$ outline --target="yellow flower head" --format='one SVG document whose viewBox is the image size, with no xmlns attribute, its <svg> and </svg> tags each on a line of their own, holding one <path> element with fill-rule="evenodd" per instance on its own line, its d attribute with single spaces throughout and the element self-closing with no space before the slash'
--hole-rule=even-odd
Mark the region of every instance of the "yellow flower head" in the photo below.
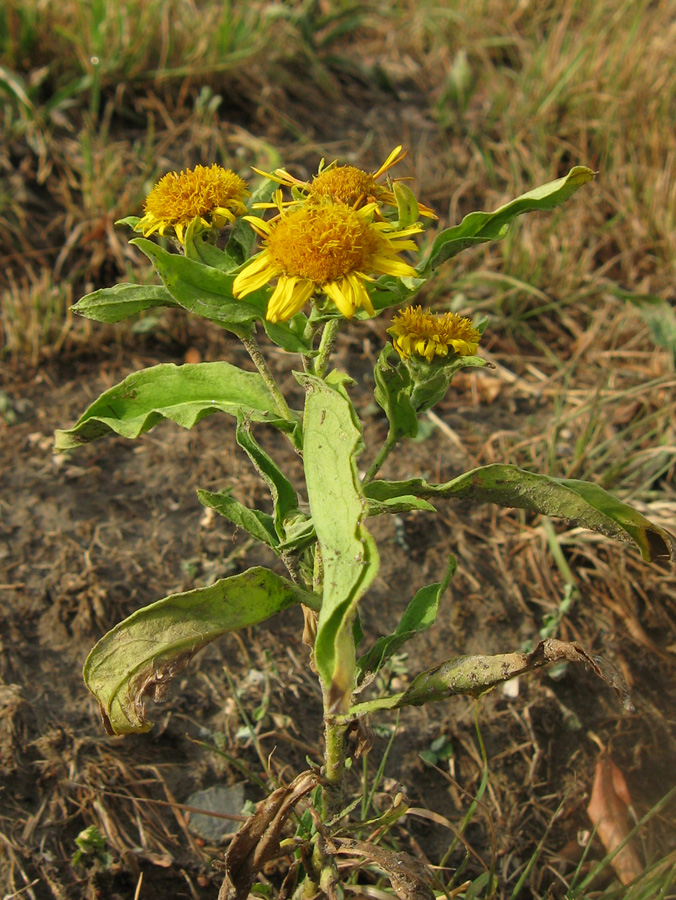
<svg viewBox="0 0 676 900">
<path fill-rule="evenodd" d="M 257 172 L 287 187 L 293 187 L 305 194 L 308 201 L 323 202 L 327 200 L 347 205 L 356 209 L 368 204 L 373 203 L 396 207 L 397 203 L 394 193 L 386 186 L 378 183 L 378 179 L 406 156 L 399 145 L 389 155 L 383 164 L 375 172 L 369 173 L 352 165 L 338 166 L 335 161 L 319 171 L 311 182 L 303 182 L 282 169 L 276 169 L 274 173 Z M 419 214 L 431 218 L 437 218 L 434 212 L 429 207 L 419 204 Z"/>
<path fill-rule="evenodd" d="M 375 313 L 364 282 L 372 280 L 369 273 L 388 274 L 403 277 L 417 274 L 412 267 L 397 257 L 403 250 L 416 250 L 417 246 L 410 236 L 422 230 L 417 224 L 395 232 L 389 223 L 371 221 L 377 204 L 371 203 L 356 210 L 338 203 L 326 203 L 322 205 L 296 206 L 268 222 L 250 215 L 245 218 L 264 239 L 264 249 L 237 275 L 232 290 L 236 297 L 244 297 L 276 278 L 277 283 L 269 301 L 266 316 L 272 322 L 285 321 L 297 313 L 318 289 L 324 292 L 346 318 L 351 318 L 357 308 L 362 307 L 371 315 Z"/>
<path fill-rule="evenodd" d="M 183 244 L 185 229 L 195 217 L 199 217 L 206 227 L 220 228 L 247 212 L 244 199 L 250 195 L 246 182 L 232 171 L 214 164 L 209 167 L 198 165 L 193 169 L 188 168 L 180 173 L 170 172 L 160 179 L 146 199 L 144 207 L 145 214 L 136 225 L 134 230 L 142 232 L 145 237 L 157 231 L 163 235 L 168 228 L 173 228 L 178 240 Z"/>
<path fill-rule="evenodd" d="M 472 356 L 476 354 L 481 335 L 473 326 L 469 319 L 450 312 L 438 315 L 423 310 L 421 306 L 404 308 L 395 317 L 388 331 L 393 337 L 393 345 L 404 360 L 417 353 L 431 363 L 435 356 L 445 357 L 451 351 L 460 356 Z"/>
</svg>

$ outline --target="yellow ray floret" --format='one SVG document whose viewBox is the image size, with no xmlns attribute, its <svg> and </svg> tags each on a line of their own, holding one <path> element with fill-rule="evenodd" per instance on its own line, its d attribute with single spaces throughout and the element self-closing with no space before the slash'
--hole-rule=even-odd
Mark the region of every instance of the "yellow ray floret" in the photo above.
<svg viewBox="0 0 676 900">
<path fill-rule="evenodd" d="M 371 316 L 375 313 L 364 282 L 372 281 L 371 273 L 396 275 L 400 277 L 415 276 L 415 269 L 397 257 L 404 250 L 418 250 L 411 236 L 421 231 L 419 224 L 397 231 L 387 222 L 372 222 L 376 203 L 367 204 L 358 210 L 336 203 L 325 203 L 321 205 L 300 206 L 285 212 L 269 222 L 249 215 L 246 219 L 264 240 L 263 250 L 238 274 L 233 285 L 234 296 L 242 298 L 277 278 L 277 283 L 268 303 L 266 318 L 272 322 L 285 321 L 297 313 L 318 289 L 324 292 L 346 318 L 351 318 L 357 308 L 363 307 Z"/>
<path fill-rule="evenodd" d="M 199 217 L 205 227 L 221 228 L 228 222 L 234 222 L 236 217 L 244 215 L 247 211 L 244 201 L 250 195 L 246 182 L 232 171 L 214 164 L 209 167 L 198 165 L 193 169 L 188 168 L 179 173 L 169 172 L 155 186 L 146 199 L 144 207 L 144 215 L 133 229 L 142 232 L 145 237 L 157 232 L 163 235 L 167 229 L 172 228 L 180 242 L 184 243 L 184 233 L 187 226 L 195 217 Z"/>
<path fill-rule="evenodd" d="M 375 172 L 370 173 L 353 166 L 338 166 L 336 160 L 325 167 L 320 166 L 318 174 L 310 181 L 301 181 L 283 169 L 277 169 L 272 173 L 267 173 L 254 169 L 258 173 L 277 182 L 282 185 L 296 189 L 311 202 L 328 200 L 356 208 L 375 202 L 379 204 L 396 207 L 397 203 L 394 193 L 389 187 L 378 183 L 378 179 L 407 155 L 398 145 Z M 437 218 L 433 210 L 422 204 L 418 204 L 419 214 L 429 218 Z"/>
<path fill-rule="evenodd" d="M 435 356 L 445 357 L 452 351 L 459 356 L 472 356 L 476 354 L 481 335 L 473 326 L 469 319 L 450 312 L 438 315 L 423 310 L 421 306 L 404 308 L 395 317 L 388 333 L 392 335 L 394 347 L 402 358 L 406 359 L 415 354 L 425 358 L 430 363 Z"/>
</svg>

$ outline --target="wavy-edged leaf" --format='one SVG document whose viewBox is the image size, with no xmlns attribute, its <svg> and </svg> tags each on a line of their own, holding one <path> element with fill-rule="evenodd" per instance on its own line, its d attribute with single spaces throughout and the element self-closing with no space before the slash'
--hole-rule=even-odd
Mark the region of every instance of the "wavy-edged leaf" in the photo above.
<svg viewBox="0 0 676 900">
<path fill-rule="evenodd" d="M 439 233 L 435 239 L 428 257 L 420 267 L 421 275 L 426 276 L 434 269 L 463 250 L 484 242 L 499 240 L 505 237 L 513 220 L 520 215 L 531 211 L 542 210 L 551 210 L 565 202 L 583 185 L 594 179 L 596 172 L 584 166 L 575 166 L 563 177 L 531 190 L 490 213 L 484 212 L 471 212 L 458 224 Z"/>
<path fill-rule="evenodd" d="M 595 484 L 573 479 L 563 479 L 527 472 L 514 466 L 495 464 L 474 469 L 444 484 L 431 484 L 422 479 L 411 479 L 399 482 L 373 481 L 364 489 L 368 497 L 382 501 L 397 496 L 413 494 L 420 497 L 439 496 L 483 502 L 492 502 L 502 506 L 521 508 L 564 519 L 621 541 L 634 543 L 645 561 L 674 559 L 676 555 L 676 541 L 666 530 L 654 524 L 636 510 Z"/>
<path fill-rule="evenodd" d="M 383 409 L 388 419 L 391 438 L 397 441 L 404 437 L 415 437 L 418 432 L 418 420 L 416 411 L 411 402 L 411 395 L 413 388 L 410 372 L 405 365 L 394 366 L 388 361 L 395 348 L 388 342 L 383 348 L 374 367 L 374 376 L 375 384 L 374 397 L 379 406 Z"/>
<path fill-rule="evenodd" d="M 539 643 L 531 653 L 513 652 L 489 656 L 477 655 L 456 657 L 422 672 L 414 678 L 407 690 L 400 693 L 356 704 L 349 710 L 349 715 L 361 716 L 382 709 L 395 709 L 407 706 L 420 706 L 430 702 L 436 702 L 461 694 L 478 697 L 497 686 L 513 678 L 547 665 L 565 661 L 582 663 L 613 688 L 624 708 L 630 711 L 634 709 L 626 685 L 619 672 L 608 662 L 592 656 L 576 642 L 565 642 L 554 639 L 548 639 Z"/>
<path fill-rule="evenodd" d="M 137 238 L 129 242 L 138 247 L 149 258 L 171 296 L 183 308 L 215 323 L 241 337 L 252 336 L 254 323 L 263 319 L 267 301 L 267 292 L 262 290 L 250 294 L 245 301 L 233 298 L 232 287 L 235 276 L 179 254 L 170 253 L 147 239 Z"/>
<path fill-rule="evenodd" d="M 357 664 L 361 679 L 369 673 L 375 674 L 391 656 L 413 636 L 427 629 L 435 622 L 440 598 L 448 587 L 457 567 L 456 558 L 451 555 L 442 581 L 421 588 L 410 602 L 394 632 L 377 640 L 371 649 L 359 659 Z"/>
<path fill-rule="evenodd" d="M 135 373 L 104 393 L 92 403 L 71 429 L 55 431 L 55 451 L 61 452 L 113 433 L 133 440 L 166 418 L 185 428 L 191 428 L 204 417 L 218 410 L 236 416 L 241 409 L 254 421 L 266 422 L 287 430 L 291 424 L 279 417 L 275 401 L 259 373 L 246 372 L 224 361 L 185 365 L 161 364 Z"/>
<path fill-rule="evenodd" d="M 355 459 L 364 447 L 359 422 L 344 386 L 351 379 L 342 373 L 332 372 L 326 380 L 306 375 L 296 375 L 306 390 L 303 455 L 310 508 L 318 539 L 323 567 L 323 596 L 315 646 L 315 659 L 318 670 L 329 692 L 330 705 L 335 712 L 346 711 L 355 680 L 355 653 L 352 627 L 357 604 L 377 574 L 379 561 L 375 543 L 363 524 L 367 511 L 367 502 L 362 492 Z"/>
<path fill-rule="evenodd" d="M 185 230 L 185 256 L 188 258 L 226 273 L 234 271 L 241 264 L 238 260 L 230 255 L 226 250 L 222 250 L 214 244 L 215 232 L 211 229 L 205 229 L 199 217 L 195 217 Z"/>
<path fill-rule="evenodd" d="M 171 296 L 163 285 L 142 285 L 130 283 L 121 283 L 111 287 L 98 290 L 84 296 L 71 307 L 74 312 L 93 320 L 106 323 L 115 323 L 151 308 L 160 307 L 171 307 L 176 308 L 180 306 Z"/>
<path fill-rule="evenodd" d="M 168 684 L 185 666 L 196 652 L 222 634 L 254 625 L 299 602 L 317 609 L 317 597 L 297 587 L 286 579 L 265 568 L 255 567 L 240 574 L 224 578 L 209 586 L 169 596 L 138 610 L 105 635 L 94 647 L 87 658 L 83 672 L 86 685 L 99 702 L 104 725 L 110 735 L 149 731 L 153 724 L 146 719 L 145 704 L 147 695 L 161 700 Z"/>
<path fill-rule="evenodd" d="M 258 509 L 251 509 L 240 503 L 227 492 L 214 492 L 198 489 L 197 494 L 199 501 L 206 507 L 213 509 L 237 527 L 242 529 L 252 536 L 272 549 L 276 552 L 279 539 L 275 530 L 275 521 L 272 516 Z"/>
<path fill-rule="evenodd" d="M 245 450 L 256 470 L 267 486 L 270 491 L 273 503 L 274 513 L 274 524 L 278 539 L 283 539 L 285 535 L 284 522 L 286 517 L 297 512 L 298 508 L 298 500 L 294 487 L 270 457 L 255 440 L 251 431 L 249 418 L 239 413 L 238 418 L 236 437 L 238 445 Z"/>
</svg>

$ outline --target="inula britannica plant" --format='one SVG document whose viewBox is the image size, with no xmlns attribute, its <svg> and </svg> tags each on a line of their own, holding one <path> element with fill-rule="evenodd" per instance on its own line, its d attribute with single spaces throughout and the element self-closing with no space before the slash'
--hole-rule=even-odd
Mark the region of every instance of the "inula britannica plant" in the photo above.
<svg viewBox="0 0 676 900">
<path fill-rule="evenodd" d="M 413 472 L 402 482 L 377 477 L 386 458 L 418 433 L 420 415 L 445 398 L 458 370 L 489 365 L 479 354 L 485 324 L 450 312 L 437 314 L 411 302 L 437 270 L 463 250 L 504 237 L 519 214 L 558 207 L 595 176 L 581 166 L 491 212 L 473 212 L 420 248 L 420 234 L 436 217 L 405 184 L 388 174 L 404 155 L 397 146 L 376 172 L 322 162 L 316 177 L 304 182 L 283 169 L 257 173 L 250 186 L 237 174 L 212 164 L 165 175 L 147 197 L 143 216 L 121 220 L 141 235 L 131 240 L 150 260 L 158 277 L 155 285 L 121 284 L 86 295 L 74 307 L 81 315 L 112 323 L 154 307 L 181 308 L 227 330 L 245 346 L 257 371 L 247 371 L 225 361 L 183 365 L 163 364 L 135 372 L 94 401 L 72 427 L 56 433 L 56 448 L 63 452 L 114 433 L 134 440 L 167 419 L 187 429 L 216 411 L 235 421 L 236 439 L 270 493 L 269 509 L 248 508 L 236 500 L 226 485 L 221 492 L 198 490 L 199 501 L 267 547 L 273 567 L 254 567 L 206 586 L 160 599 L 122 621 L 93 647 L 83 668 L 86 685 L 98 701 L 105 729 L 112 735 L 148 731 L 147 700 L 164 694 L 167 685 L 200 648 L 225 633 L 244 629 L 297 605 L 303 612 L 302 637 L 310 646 L 307 663 L 319 680 L 323 697 L 324 763 L 275 788 L 240 829 L 226 851 L 221 898 L 245 900 L 267 861 L 287 854 L 290 868 L 284 895 L 340 897 L 344 857 L 377 863 L 399 897 L 434 897 L 428 874 L 414 859 L 365 841 L 358 800 L 348 792 L 346 775 L 356 754 L 366 752 L 366 729 L 366 721 L 387 710 L 447 700 L 455 694 L 479 696 L 504 681 L 556 661 L 581 661 L 623 693 L 618 676 L 576 644 L 544 639 L 532 652 L 452 658 L 414 675 L 401 693 L 381 695 L 379 671 L 406 642 L 433 624 L 457 565 L 451 555 L 435 583 L 422 586 L 410 600 L 396 630 L 366 647 L 358 619 L 379 568 L 379 550 L 369 530 L 370 517 L 419 510 L 431 516 L 442 499 L 493 503 L 563 518 L 635 546 L 647 562 L 672 555 L 670 535 L 593 483 L 542 476 L 508 465 L 492 464 L 461 473 L 446 483 L 430 483 Z M 336 334 L 396 309 L 374 369 L 374 399 L 388 419 L 387 434 L 381 446 L 365 446 L 361 421 L 351 398 L 353 378 L 331 362 Z M 287 354 L 291 371 L 305 398 L 301 408 L 293 408 L 269 367 L 257 338 L 264 331 L 270 343 Z M 256 439 L 257 431 L 270 428 L 302 458 L 304 483 L 295 485 Z M 398 795 L 380 819 L 369 820 L 369 834 L 406 813 L 406 801 Z M 147 239 L 158 232 L 171 249 Z"/>
</svg>

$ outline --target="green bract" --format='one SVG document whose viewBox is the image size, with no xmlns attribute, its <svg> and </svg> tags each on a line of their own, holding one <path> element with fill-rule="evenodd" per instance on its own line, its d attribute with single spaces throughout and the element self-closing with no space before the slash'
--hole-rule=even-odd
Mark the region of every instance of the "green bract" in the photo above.
<svg viewBox="0 0 676 900">
<path fill-rule="evenodd" d="M 300 233 L 292 269 L 264 248 L 260 262 L 253 229 L 240 217 L 223 240 L 206 213 L 179 228 L 179 253 L 137 236 L 132 242 L 150 259 L 160 284 L 121 284 L 89 294 L 74 305 L 76 313 L 111 323 L 156 307 L 180 308 L 218 325 L 242 341 L 257 371 L 247 371 L 226 361 L 186 365 L 162 364 L 134 373 L 96 399 L 72 427 L 56 432 L 56 450 L 66 452 L 110 434 L 135 440 L 165 419 L 189 429 L 217 410 L 231 416 L 236 440 L 269 492 L 269 509 L 248 508 L 233 496 L 233 486 L 198 491 L 198 500 L 270 550 L 289 578 L 261 566 L 185 593 L 171 595 L 133 613 L 99 641 L 85 661 L 84 680 L 99 703 L 106 728 L 116 734 L 147 731 L 146 698 L 160 696 L 169 682 L 202 647 L 223 633 L 250 627 L 294 605 L 304 607 L 305 634 L 323 690 L 326 749 L 322 774 L 308 773 L 274 792 L 243 828 L 226 860 L 227 897 L 246 897 L 256 873 L 247 855 L 265 835 L 265 855 L 277 852 L 281 827 L 295 805 L 322 781 L 316 813 L 323 818 L 322 834 L 339 822 L 345 809 L 346 733 L 366 713 L 437 701 L 460 692 L 476 696 L 505 680 L 552 662 L 580 660 L 606 679 L 608 671 L 578 646 L 548 639 L 531 652 L 452 658 L 418 675 L 398 694 L 370 697 L 365 693 L 388 660 L 416 635 L 434 624 L 457 564 L 451 553 L 438 581 L 419 587 L 393 633 L 383 635 L 357 654 L 361 633 L 358 613 L 379 570 L 379 551 L 366 523 L 369 516 L 436 511 L 430 500 L 474 500 L 559 517 L 636 547 L 647 562 L 673 557 L 674 540 L 666 531 L 593 483 L 534 474 L 509 465 L 488 465 L 468 471 L 443 484 L 432 484 L 414 474 L 402 481 L 377 480 L 381 465 L 398 444 L 417 435 L 420 415 L 448 396 L 457 370 L 489 365 L 475 352 L 485 323 L 467 324 L 473 336 L 466 340 L 405 332 L 401 360 L 389 343 L 380 352 L 374 371 L 374 398 L 389 422 L 383 446 L 366 449 L 359 415 L 351 399 L 352 377 L 329 365 L 337 331 L 346 322 L 330 299 L 340 289 L 342 305 L 353 299 L 356 320 L 367 317 L 362 300 L 367 296 L 377 313 L 411 299 L 439 267 L 465 248 L 503 238 L 516 217 L 532 210 L 552 210 L 595 176 L 589 168 L 575 166 L 566 176 L 529 192 L 492 212 L 470 212 L 459 225 L 440 231 L 414 270 L 397 257 L 396 228 L 415 236 L 420 208 L 413 191 L 398 182 L 383 194 L 397 207 L 378 210 L 390 223 L 365 222 L 363 231 L 383 272 L 399 272 L 368 281 L 350 281 L 360 260 L 358 241 L 338 252 L 334 233 L 329 247 L 304 244 Z M 304 395 L 303 411 L 291 409 L 255 338 L 262 325 L 273 343 L 292 356 L 292 372 Z M 308 299 L 311 308 L 273 325 L 265 317 L 271 291 L 266 266 L 283 273 L 289 300 Z M 303 856 L 308 897 L 336 875 L 329 842 L 315 842 L 320 830 L 312 830 L 314 850 Z M 255 435 L 268 426 L 279 442 L 287 440 L 302 458 L 304 480 L 295 485 Z M 247 266 L 246 299 L 235 298 L 232 284 Z M 250 201 L 268 201 L 277 183 L 267 179 Z M 401 158 L 397 147 L 379 175 Z M 432 329 L 439 320 L 426 315 L 419 321 Z M 365 472 L 358 467 L 362 455 L 371 461 Z M 313 201 L 296 191 L 296 205 Z M 416 350 L 430 337 L 430 353 Z M 327 297 L 314 288 L 331 283 Z M 378 252 L 378 233 L 389 237 Z M 135 227 L 139 220 L 131 216 L 121 222 Z M 616 673 L 609 680 L 615 688 L 622 682 Z M 254 220 L 265 237 L 267 223 Z M 383 855 L 384 871 L 395 870 Z"/>
</svg>

